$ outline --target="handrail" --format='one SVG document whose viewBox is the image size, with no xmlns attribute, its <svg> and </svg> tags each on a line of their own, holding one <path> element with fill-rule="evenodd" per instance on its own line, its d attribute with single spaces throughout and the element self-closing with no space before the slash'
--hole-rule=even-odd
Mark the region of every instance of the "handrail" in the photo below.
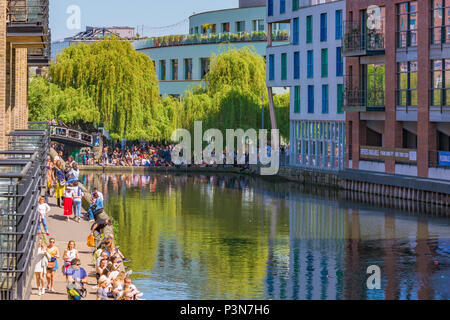
<svg viewBox="0 0 450 320">
<path fill-rule="evenodd" d="M 79 141 L 93 145 L 94 143 L 94 138 L 92 134 L 88 134 L 82 131 L 81 131 L 60 126 L 51 125 L 51 136 L 55 136 L 62 137 L 75 141 Z M 87 138 L 88 139 L 83 139 L 83 136 Z"/>
</svg>

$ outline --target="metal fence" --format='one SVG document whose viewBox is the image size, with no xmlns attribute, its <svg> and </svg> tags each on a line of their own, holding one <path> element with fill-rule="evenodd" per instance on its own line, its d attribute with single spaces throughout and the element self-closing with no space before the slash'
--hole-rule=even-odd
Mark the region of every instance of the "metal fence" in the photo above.
<svg viewBox="0 0 450 320">
<path fill-rule="evenodd" d="M 0 300 L 21 300 L 27 297 L 27 289 L 32 278 L 32 261 L 35 245 L 37 226 L 37 208 L 38 198 L 45 183 L 47 171 L 45 163 L 49 150 L 49 136 L 48 129 L 15 130 L 9 134 L 9 150 L 0 152 Z"/>
</svg>

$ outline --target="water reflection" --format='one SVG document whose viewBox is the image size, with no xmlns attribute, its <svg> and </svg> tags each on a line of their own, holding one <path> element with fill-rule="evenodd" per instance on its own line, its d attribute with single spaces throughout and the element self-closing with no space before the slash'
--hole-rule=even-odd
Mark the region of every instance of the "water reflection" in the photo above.
<svg viewBox="0 0 450 320">
<path fill-rule="evenodd" d="M 324 189 L 305 190 L 302 186 L 247 177 L 198 175 L 173 175 L 89 174 L 82 177 L 84 184 L 99 186 L 106 198 L 106 209 L 120 224 L 118 239 L 122 249 L 132 260 L 133 278 L 148 299 L 445 299 L 449 299 L 450 254 L 449 250 L 450 226 L 448 219 L 368 206 L 340 199 L 335 192 Z M 378 290 L 367 290 L 367 267 L 378 264 L 382 273 L 382 288 Z"/>
</svg>

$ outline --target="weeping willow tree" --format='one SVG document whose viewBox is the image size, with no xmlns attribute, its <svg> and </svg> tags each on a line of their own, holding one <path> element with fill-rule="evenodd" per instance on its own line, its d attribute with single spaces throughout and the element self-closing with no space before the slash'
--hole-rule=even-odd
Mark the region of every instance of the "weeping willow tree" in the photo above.
<svg viewBox="0 0 450 320">
<path fill-rule="evenodd" d="M 95 123 L 99 120 L 99 113 L 92 98 L 84 95 L 77 89 L 70 87 L 62 89 L 57 85 L 49 82 L 45 79 L 41 77 L 36 77 L 31 80 L 29 87 L 29 115 L 31 120 L 36 121 L 43 121 L 55 118 L 60 119 L 66 123 L 73 123 L 81 121 Z"/>
<path fill-rule="evenodd" d="M 238 49 L 228 47 L 218 55 L 213 54 L 210 59 L 210 69 L 205 77 L 203 87 L 195 87 L 187 90 L 182 100 L 183 116 L 180 125 L 185 128 L 193 130 L 194 121 L 202 120 L 203 124 L 203 129 L 216 128 L 223 132 L 227 129 L 235 129 L 240 128 L 246 130 L 250 128 L 256 129 L 261 128 L 262 110 L 264 104 L 265 120 L 265 128 L 270 129 L 270 122 L 266 81 L 266 66 L 262 57 L 257 53 L 253 47 L 245 47 Z M 283 122 L 279 132 L 287 140 L 289 136 L 289 94 L 274 97 L 277 118 Z"/>
<path fill-rule="evenodd" d="M 154 66 L 150 58 L 142 53 L 138 53 L 129 42 L 115 39 L 107 39 L 91 44 L 81 44 L 67 48 L 57 57 L 57 62 L 50 67 L 50 76 L 51 82 L 57 85 L 63 90 L 75 89 L 80 95 L 90 97 L 94 102 L 99 118 L 114 139 L 123 138 L 130 140 L 146 139 L 153 140 L 165 139 L 162 128 L 167 121 L 165 111 L 160 107 L 162 103 L 159 96 L 159 89 Z"/>
</svg>

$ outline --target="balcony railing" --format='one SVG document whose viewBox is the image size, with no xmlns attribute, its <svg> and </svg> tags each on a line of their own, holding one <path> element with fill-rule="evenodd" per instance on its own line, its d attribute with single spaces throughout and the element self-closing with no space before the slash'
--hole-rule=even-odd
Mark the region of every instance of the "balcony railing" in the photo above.
<svg viewBox="0 0 450 320">
<path fill-rule="evenodd" d="M 343 111 L 358 111 L 362 112 L 371 111 L 385 111 L 385 90 L 381 89 L 373 88 L 369 90 L 363 90 L 359 88 L 351 87 L 346 87 L 344 91 L 344 102 Z"/>
<path fill-rule="evenodd" d="M 244 32 L 238 33 L 225 33 L 202 35 L 198 34 L 178 35 L 149 38 L 135 41 L 134 45 L 136 49 L 143 49 L 165 47 L 202 44 L 212 44 L 234 42 L 267 41 L 267 32 L 256 32 L 248 33 Z M 280 30 L 272 33 L 272 41 L 289 41 L 289 32 L 285 30 Z"/>
<path fill-rule="evenodd" d="M 30 24 L 48 26 L 49 20 L 49 0 L 9 0 L 7 10 L 7 22 L 10 24 Z"/>
<path fill-rule="evenodd" d="M 344 28 L 345 32 L 342 41 L 342 48 L 344 56 L 360 56 L 371 55 L 384 54 L 385 50 L 384 31 L 384 21 L 381 22 L 381 28 L 377 29 L 368 29 L 362 26 L 359 21 L 344 21 Z"/>
</svg>

